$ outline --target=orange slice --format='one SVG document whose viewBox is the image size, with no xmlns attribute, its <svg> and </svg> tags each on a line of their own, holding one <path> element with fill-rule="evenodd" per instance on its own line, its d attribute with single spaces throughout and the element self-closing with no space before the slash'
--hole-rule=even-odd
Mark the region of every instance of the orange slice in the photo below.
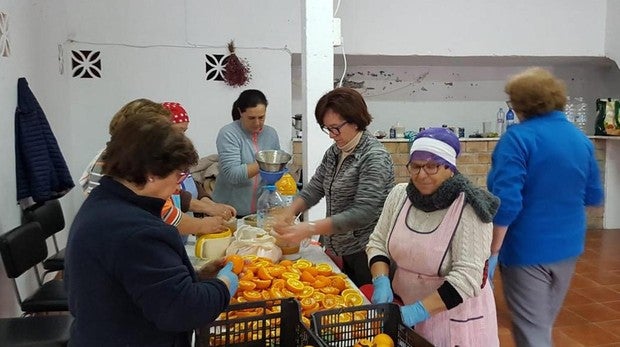
<svg viewBox="0 0 620 347">
<path fill-rule="evenodd" d="M 251 290 L 255 289 L 256 287 L 256 283 L 246 280 L 240 280 L 239 282 L 238 289 L 242 291 Z"/>
<path fill-rule="evenodd" d="M 253 290 L 247 290 L 243 292 L 243 296 L 246 300 L 251 301 L 258 301 L 263 300 L 263 298 L 260 292 Z"/>
<path fill-rule="evenodd" d="M 328 278 L 324 276 L 318 275 L 317 277 L 316 275 L 316 280 L 313 284 L 313 286 L 315 289 L 319 289 L 329 285 L 331 282 Z"/>
<path fill-rule="evenodd" d="M 254 278 L 254 274 L 253 272 L 249 270 L 246 270 L 239 274 L 239 280 L 251 280 Z"/>
<path fill-rule="evenodd" d="M 257 275 L 260 279 L 265 280 L 272 280 L 273 278 L 274 277 L 270 275 L 267 269 L 267 267 L 259 267 L 257 271 Z"/>
<path fill-rule="evenodd" d="M 282 288 L 281 291 L 284 297 L 288 298 L 291 297 L 295 297 L 295 293 L 291 292 L 290 290 L 286 288 Z"/>
<path fill-rule="evenodd" d="M 289 277 L 286 281 L 286 289 L 287 289 L 294 293 L 298 293 L 302 292 L 304 288 L 304 284 L 300 281 L 296 279 L 290 278 Z"/>
<path fill-rule="evenodd" d="M 318 275 L 318 271 L 315 266 L 311 266 L 306 269 L 303 269 L 308 272 L 314 276 L 317 276 Z"/>
<path fill-rule="evenodd" d="M 323 300 L 326 296 L 324 293 L 315 290 L 312 295 L 313 298 L 318 302 L 322 302 Z"/>
<path fill-rule="evenodd" d="M 310 297 L 306 298 L 303 298 L 300 302 L 300 304 L 303 310 L 306 310 L 313 307 L 318 304 L 316 300 Z"/>
<path fill-rule="evenodd" d="M 283 298 L 285 297 L 283 293 L 282 293 L 280 289 L 272 287 L 272 288 L 269 289 L 269 293 L 271 298 L 275 299 L 279 298 Z"/>
<path fill-rule="evenodd" d="M 242 258 L 247 261 L 249 262 L 253 262 L 257 260 L 258 257 L 255 255 L 250 254 L 248 255 L 243 255 Z"/>
<path fill-rule="evenodd" d="M 359 291 L 355 289 L 352 288 L 348 288 L 344 290 L 339 294 L 344 297 L 348 294 L 351 293 L 357 293 L 355 294 L 359 293 Z"/>
<path fill-rule="evenodd" d="M 339 294 L 340 292 L 340 290 L 339 289 L 332 286 L 326 286 L 322 288 L 319 290 L 326 294 Z"/>
<path fill-rule="evenodd" d="M 300 259 L 293 263 L 292 266 L 294 268 L 298 268 L 296 269 L 302 270 L 306 269 L 312 266 L 312 264 L 309 260 L 305 259 Z"/>
<path fill-rule="evenodd" d="M 255 278 L 251 280 L 256 284 L 255 290 L 256 289 L 265 289 L 269 287 L 273 281 L 265 279 L 267 280 L 257 279 Z"/>
<path fill-rule="evenodd" d="M 326 294 L 322 300 L 321 302 L 324 308 L 326 309 L 330 309 L 335 307 L 338 302 L 335 295 L 331 294 Z"/>
<path fill-rule="evenodd" d="M 331 281 L 331 286 L 335 287 L 339 289 L 339 291 L 342 291 L 347 288 L 347 282 L 341 277 L 336 276 L 332 276 L 330 277 Z"/>
<path fill-rule="evenodd" d="M 324 263 L 320 263 L 316 265 L 316 267 L 318 274 L 325 276 L 328 276 L 332 274 L 333 270 L 333 269 L 330 264 Z"/>
<path fill-rule="evenodd" d="M 263 300 L 267 300 L 271 299 L 271 296 L 269 291 L 267 290 L 263 290 L 262 289 L 261 294 Z"/>
<path fill-rule="evenodd" d="M 345 304 L 348 306 L 358 306 L 362 305 L 364 301 L 362 296 L 358 293 L 349 293 L 344 296 Z"/>
<path fill-rule="evenodd" d="M 313 288 L 309 286 L 304 286 L 303 290 L 297 295 L 301 298 L 311 297 L 314 292 L 314 288 Z"/>
<path fill-rule="evenodd" d="M 271 288 L 281 289 L 285 287 L 286 281 L 285 279 L 277 278 L 279 279 L 274 279 L 272 282 Z"/>
<path fill-rule="evenodd" d="M 279 265 L 286 267 L 291 266 L 293 263 L 293 261 L 286 259 L 285 259 L 281 261 L 280 260 Z"/>
<path fill-rule="evenodd" d="M 236 274 L 240 274 L 243 269 L 245 262 L 243 258 L 239 255 L 235 254 L 233 254 L 226 257 L 226 261 L 228 262 L 232 262 L 233 266 L 232 271 Z"/>
<path fill-rule="evenodd" d="M 316 280 L 316 278 L 309 272 L 305 270 L 303 270 L 300 276 L 300 280 L 311 283 L 314 283 Z"/>
<path fill-rule="evenodd" d="M 269 274 L 274 277 L 281 277 L 282 273 L 283 273 L 286 271 L 286 267 L 278 265 L 275 265 L 268 268 L 268 270 Z"/>
<path fill-rule="evenodd" d="M 287 279 L 294 279 L 299 280 L 300 278 L 300 274 L 295 273 L 291 272 L 283 272 L 281 276 L 282 278 Z"/>
</svg>

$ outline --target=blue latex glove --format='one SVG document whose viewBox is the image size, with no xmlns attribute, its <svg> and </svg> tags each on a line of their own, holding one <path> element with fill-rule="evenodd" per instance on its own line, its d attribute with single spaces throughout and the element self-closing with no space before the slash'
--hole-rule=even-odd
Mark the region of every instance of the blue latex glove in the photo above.
<svg viewBox="0 0 620 347">
<path fill-rule="evenodd" d="M 231 297 L 236 293 L 238 286 L 239 280 L 236 274 L 232 272 L 233 264 L 232 262 L 229 262 L 218 272 L 216 277 L 226 283 Z"/>
<path fill-rule="evenodd" d="M 430 318 L 430 315 L 420 301 L 418 301 L 413 304 L 402 306 L 401 309 L 401 314 L 403 322 L 406 326 L 411 327 Z"/>
<path fill-rule="evenodd" d="M 491 284 L 493 286 L 494 273 L 498 263 L 498 254 L 494 254 L 496 255 L 491 255 L 491 256 L 488 260 L 488 280 Z"/>
<path fill-rule="evenodd" d="M 393 301 L 393 294 L 390 283 L 389 277 L 385 275 L 381 275 L 373 279 L 373 292 L 372 296 L 371 301 L 374 304 L 389 303 Z"/>
</svg>

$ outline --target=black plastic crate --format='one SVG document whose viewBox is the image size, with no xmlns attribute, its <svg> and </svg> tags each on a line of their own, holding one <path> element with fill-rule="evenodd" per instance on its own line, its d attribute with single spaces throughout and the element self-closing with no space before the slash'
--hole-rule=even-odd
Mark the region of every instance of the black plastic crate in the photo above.
<svg viewBox="0 0 620 347">
<path fill-rule="evenodd" d="M 196 331 L 196 347 L 215 346 L 260 347 L 266 346 L 273 347 L 279 346 L 283 347 L 310 346 L 319 347 L 323 346 L 317 336 L 301 322 L 299 302 L 291 297 L 286 299 L 259 301 L 230 305 L 223 313 L 224 317 L 203 328 Z"/>
<path fill-rule="evenodd" d="M 433 347 L 433 345 L 410 328 L 406 327 L 402 323 L 399 306 L 391 303 L 359 306 L 315 312 L 312 316 L 312 324 L 315 332 L 324 346 L 352 347 L 359 339 L 367 339 L 372 340 L 374 336 L 380 333 L 387 333 L 394 341 L 396 346 L 403 347 Z"/>
</svg>

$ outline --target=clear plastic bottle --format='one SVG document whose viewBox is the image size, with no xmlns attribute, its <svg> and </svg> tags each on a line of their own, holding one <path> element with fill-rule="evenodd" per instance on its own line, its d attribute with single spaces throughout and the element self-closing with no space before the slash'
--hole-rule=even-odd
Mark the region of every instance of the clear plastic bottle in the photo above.
<svg viewBox="0 0 620 347">
<path fill-rule="evenodd" d="M 293 177 L 290 173 L 285 173 L 280 180 L 277 181 L 275 185 L 278 192 L 280 194 L 285 206 L 290 206 L 292 203 L 297 193 L 297 184 Z"/>
<path fill-rule="evenodd" d="M 497 136 L 501 136 L 504 133 L 505 129 L 505 114 L 503 108 L 500 107 L 497 113 L 496 118 L 496 128 Z"/>
<path fill-rule="evenodd" d="M 274 185 L 265 185 L 263 191 L 257 201 L 257 227 L 261 228 L 267 231 L 271 231 L 275 219 L 275 215 L 285 207 L 284 201 Z"/>
<path fill-rule="evenodd" d="M 576 97 L 574 105 L 575 111 L 575 125 L 581 130 L 585 133 L 586 132 L 587 116 L 587 103 L 583 101 L 583 97 Z"/>
<path fill-rule="evenodd" d="M 506 121 L 506 129 L 511 126 L 515 124 L 515 115 L 513 110 L 511 109 L 513 108 L 509 108 L 507 112 L 505 117 Z"/>
</svg>

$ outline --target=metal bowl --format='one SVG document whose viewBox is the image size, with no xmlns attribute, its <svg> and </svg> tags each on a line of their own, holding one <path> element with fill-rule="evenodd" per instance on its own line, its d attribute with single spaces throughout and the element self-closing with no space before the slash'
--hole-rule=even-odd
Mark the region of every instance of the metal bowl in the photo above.
<svg viewBox="0 0 620 347">
<path fill-rule="evenodd" d="M 256 153 L 256 160 L 258 163 L 261 170 L 269 172 L 277 172 L 281 171 L 285 168 L 287 163 L 291 160 L 292 156 L 288 153 L 284 151 L 280 150 L 263 150 Z"/>
</svg>

